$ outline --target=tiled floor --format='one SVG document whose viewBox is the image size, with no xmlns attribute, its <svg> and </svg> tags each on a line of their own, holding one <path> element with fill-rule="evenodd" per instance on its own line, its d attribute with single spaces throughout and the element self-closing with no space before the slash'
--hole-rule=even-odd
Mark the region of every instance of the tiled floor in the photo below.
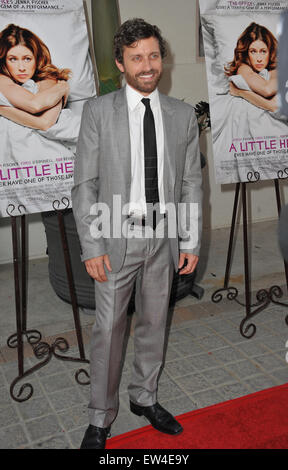
<svg viewBox="0 0 288 470">
<path fill-rule="evenodd" d="M 158 399 L 170 412 L 176 415 L 252 393 L 256 391 L 288 382 L 288 366 L 286 359 L 288 348 L 288 327 L 285 322 L 288 312 L 288 308 L 272 303 L 252 319 L 256 326 L 256 334 L 249 339 L 243 337 L 238 328 L 245 315 L 245 308 L 237 302 L 224 299 L 217 304 L 211 303 L 211 294 L 223 284 L 229 231 L 224 229 L 215 231 L 204 239 L 203 254 L 198 271 L 198 283 L 206 289 L 201 301 L 189 295 L 177 303 L 174 309 L 169 312 L 167 331 L 169 338 L 166 354 L 165 367 L 159 382 Z M 0 371 L 0 449 L 78 449 L 88 423 L 87 410 L 89 387 L 77 384 L 74 377 L 76 370 L 84 365 L 57 359 L 53 357 L 49 363 L 24 379 L 16 387 L 16 394 L 24 382 L 33 385 L 33 394 L 27 402 L 19 403 L 12 399 L 9 392 L 10 383 L 18 376 L 17 353 L 6 346 L 7 337 L 15 332 L 15 315 L 12 265 L 1 265 L 0 270 L 1 298 Z M 71 307 L 57 298 L 49 284 L 46 259 L 30 262 L 28 327 L 39 329 L 50 344 L 59 336 L 67 337 L 71 347 L 67 355 L 79 356 L 74 333 Z M 253 280 L 251 289 L 267 288 L 275 284 L 284 286 L 283 263 L 277 245 L 275 223 L 253 225 L 252 235 L 258 242 L 252 241 Z M 112 436 L 147 425 L 146 421 L 131 414 L 127 392 L 130 369 L 133 358 L 133 317 L 131 332 L 128 342 L 120 390 L 120 408 L 118 416 L 112 427 Z M 231 284 L 239 289 L 241 303 L 244 297 L 241 234 L 234 255 Z M 89 355 L 89 338 L 93 317 L 81 312 L 81 318 L 87 358 Z M 40 361 L 33 356 L 30 346 L 25 345 L 25 371 Z M 281 301 L 288 302 L 286 294 Z M 22 394 L 29 393 L 27 388 Z"/>
</svg>

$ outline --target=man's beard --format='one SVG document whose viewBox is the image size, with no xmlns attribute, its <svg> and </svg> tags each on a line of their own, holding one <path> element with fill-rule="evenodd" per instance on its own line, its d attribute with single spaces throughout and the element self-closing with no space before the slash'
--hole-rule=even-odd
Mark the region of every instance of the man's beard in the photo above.
<svg viewBox="0 0 288 470">
<path fill-rule="evenodd" d="M 140 73 L 135 76 L 130 75 L 126 70 L 125 73 L 125 78 L 127 83 L 133 88 L 142 93 L 152 93 L 157 87 L 162 75 L 162 70 L 161 72 L 152 69 L 149 73 L 145 72 L 146 73 Z M 153 76 L 153 80 L 146 83 L 144 79 L 139 78 L 144 75 L 151 75 L 152 73 L 156 75 Z"/>
</svg>

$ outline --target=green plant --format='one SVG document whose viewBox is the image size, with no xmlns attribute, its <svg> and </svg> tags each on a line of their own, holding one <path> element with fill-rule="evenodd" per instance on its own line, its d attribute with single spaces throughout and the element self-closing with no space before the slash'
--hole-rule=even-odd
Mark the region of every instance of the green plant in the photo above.
<svg viewBox="0 0 288 470">
<path fill-rule="evenodd" d="M 121 83 L 120 78 L 121 74 L 116 65 L 113 56 L 113 37 L 119 26 L 119 19 L 117 1 L 115 0 L 93 0 L 92 3 L 93 40 L 99 81 L 99 94 L 103 95 L 121 87 Z"/>
</svg>

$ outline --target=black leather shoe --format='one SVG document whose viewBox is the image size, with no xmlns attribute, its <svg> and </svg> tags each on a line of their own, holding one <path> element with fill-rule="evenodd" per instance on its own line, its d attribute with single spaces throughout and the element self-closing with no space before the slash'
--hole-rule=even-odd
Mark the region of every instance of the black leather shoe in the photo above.
<svg viewBox="0 0 288 470">
<path fill-rule="evenodd" d="M 93 425 L 89 425 L 85 433 L 80 449 L 105 449 L 106 440 L 110 431 L 110 427 L 104 428 L 97 427 Z"/>
<path fill-rule="evenodd" d="M 163 433 L 175 435 L 180 434 L 183 430 L 182 426 L 178 423 L 174 417 L 158 403 L 154 405 L 146 407 L 134 404 L 130 400 L 130 410 L 135 414 L 139 416 L 143 416 L 147 418 L 147 419 L 155 429 Z"/>
</svg>

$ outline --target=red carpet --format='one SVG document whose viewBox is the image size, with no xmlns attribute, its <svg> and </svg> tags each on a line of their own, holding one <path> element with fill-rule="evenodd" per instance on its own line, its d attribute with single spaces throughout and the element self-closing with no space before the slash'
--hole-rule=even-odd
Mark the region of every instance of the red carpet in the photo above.
<svg viewBox="0 0 288 470">
<path fill-rule="evenodd" d="M 156 431 L 149 425 L 137 430 L 126 433 L 107 440 L 106 449 L 243 449 L 288 449 L 288 384 L 268 389 L 246 396 L 197 410 L 176 417 L 185 429 L 180 436 L 170 436 Z"/>
</svg>

